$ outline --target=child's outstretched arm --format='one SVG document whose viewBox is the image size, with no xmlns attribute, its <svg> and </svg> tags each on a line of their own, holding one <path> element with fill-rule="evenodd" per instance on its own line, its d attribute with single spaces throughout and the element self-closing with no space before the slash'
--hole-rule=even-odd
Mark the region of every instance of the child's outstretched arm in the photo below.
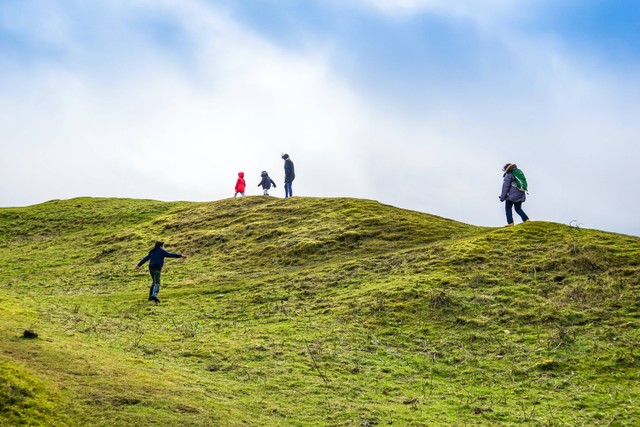
<svg viewBox="0 0 640 427">
<path fill-rule="evenodd" d="M 150 259 L 150 255 L 148 255 L 143 258 L 136 264 L 136 268 L 139 268 Z"/>
</svg>

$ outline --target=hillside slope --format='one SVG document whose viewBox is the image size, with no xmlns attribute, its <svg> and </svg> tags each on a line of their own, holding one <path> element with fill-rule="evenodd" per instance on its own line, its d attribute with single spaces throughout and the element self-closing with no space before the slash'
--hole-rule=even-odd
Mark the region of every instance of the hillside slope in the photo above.
<svg viewBox="0 0 640 427">
<path fill-rule="evenodd" d="M 384 425 L 634 425 L 639 418 L 640 238 L 535 221 L 508 229 L 482 228 L 364 200 L 346 199 L 249 197 L 202 203 L 86 198 L 51 202 L 24 208 L 0 208 L 0 425 Z M 189 259 L 169 259 L 165 265 L 159 306 L 147 302 L 148 273 L 132 268 L 157 238 L 166 241 L 168 250 L 189 254 Z M 37 339 L 22 338 L 25 329 L 38 333 Z"/>
</svg>

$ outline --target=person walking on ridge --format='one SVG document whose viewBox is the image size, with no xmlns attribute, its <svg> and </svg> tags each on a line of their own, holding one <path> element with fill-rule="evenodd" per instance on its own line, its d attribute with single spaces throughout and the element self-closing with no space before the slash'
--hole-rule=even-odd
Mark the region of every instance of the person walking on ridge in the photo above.
<svg viewBox="0 0 640 427">
<path fill-rule="evenodd" d="M 281 156 L 284 161 L 284 165 L 285 177 L 284 182 L 285 194 L 285 198 L 292 197 L 292 182 L 295 178 L 295 174 L 294 165 L 288 154 L 285 153 Z"/>
<path fill-rule="evenodd" d="M 152 280 L 148 300 L 159 304 L 158 294 L 160 287 L 161 270 L 164 263 L 164 258 L 187 258 L 185 255 L 169 252 L 165 250 L 163 241 L 157 241 L 154 246 L 145 257 L 140 260 L 136 266 L 136 268 L 140 268 L 145 262 L 149 261 L 149 270 Z"/>
<path fill-rule="evenodd" d="M 507 227 L 515 225 L 514 224 L 512 208 L 515 208 L 516 213 L 520 216 L 523 222 L 529 221 L 529 218 L 522 209 L 522 204 L 526 199 L 526 179 L 523 190 L 515 175 L 520 176 L 524 180 L 524 174 L 518 169 L 516 164 L 508 163 L 502 168 L 504 173 L 503 178 L 502 192 L 499 198 L 501 202 L 505 202 L 505 208 L 507 223 Z"/>
<path fill-rule="evenodd" d="M 277 187 L 276 186 L 275 182 L 271 179 L 266 171 L 262 171 L 261 176 L 261 180 L 259 184 L 258 183 L 258 187 L 262 186 L 263 188 L 263 195 L 268 196 L 269 196 L 268 192 L 272 185 L 275 189 Z"/>
<path fill-rule="evenodd" d="M 244 197 L 245 196 L 245 192 L 246 184 L 244 178 L 244 172 L 239 172 L 238 174 L 238 178 L 235 186 L 235 190 L 234 199 L 239 194 Z"/>
</svg>

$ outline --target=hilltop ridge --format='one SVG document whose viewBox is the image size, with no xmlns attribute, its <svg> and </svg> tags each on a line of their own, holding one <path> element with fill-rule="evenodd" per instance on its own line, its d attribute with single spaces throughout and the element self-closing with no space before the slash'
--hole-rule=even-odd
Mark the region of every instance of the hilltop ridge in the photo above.
<svg viewBox="0 0 640 427">
<path fill-rule="evenodd" d="M 257 196 L 204 203 L 82 198 L 49 202 L 27 208 L 0 208 L 0 396 L 10 403 L 0 404 L 0 425 L 178 425 L 484 425 L 547 424 L 631 425 L 640 412 L 632 402 L 638 398 L 640 238 L 543 222 L 531 222 L 507 229 L 479 227 L 365 200 L 297 197 L 282 199 Z M 166 240 L 169 249 L 189 254 L 188 260 L 167 260 L 159 306 L 146 303 L 147 273 L 132 268 L 156 239 Z M 19 338 L 25 328 L 39 333 L 37 340 Z"/>
</svg>

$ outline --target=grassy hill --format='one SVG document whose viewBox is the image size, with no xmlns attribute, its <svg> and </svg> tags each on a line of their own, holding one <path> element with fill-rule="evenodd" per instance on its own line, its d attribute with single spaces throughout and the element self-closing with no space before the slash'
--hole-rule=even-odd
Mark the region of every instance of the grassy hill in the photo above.
<svg viewBox="0 0 640 427">
<path fill-rule="evenodd" d="M 482 228 L 364 200 L 346 199 L 249 197 L 204 203 L 85 198 L 51 202 L 24 208 L 0 208 L 0 425 L 93 426 L 286 426 L 463 425 L 637 426 L 640 419 L 640 238 L 536 221 L 510 228 Z M 150 281 L 146 269 L 133 269 L 157 239 L 166 241 L 168 250 L 187 254 L 189 258 L 166 260 L 159 306 L 146 301 Z M 24 338 L 25 330 L 37 333 L 38 338 Z"/>
</svg>

